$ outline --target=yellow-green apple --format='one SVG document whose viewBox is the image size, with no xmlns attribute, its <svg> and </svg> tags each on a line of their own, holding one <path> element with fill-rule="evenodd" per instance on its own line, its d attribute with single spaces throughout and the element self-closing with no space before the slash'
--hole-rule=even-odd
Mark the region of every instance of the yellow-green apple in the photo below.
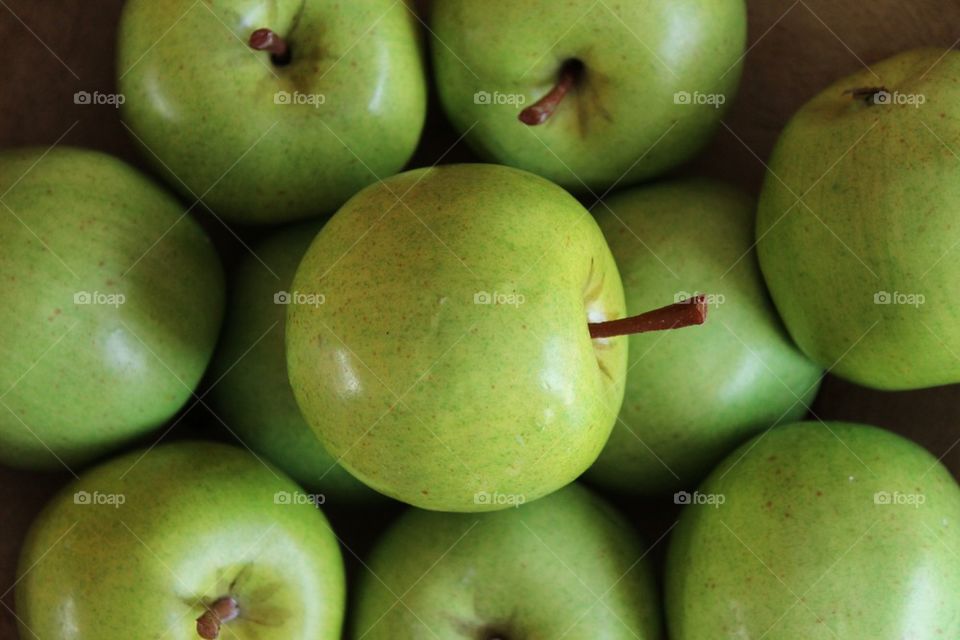
<svg viewBox="0 0 960 640">
<path fill-rule="evenodd" d="M 291 387 L 306 420 L 347 470 L 380 492 L 422 508 L 474 512 L 505 507 L 478 497 L 493 493 L 522 495 L 528 502 L 570 483 L 593 462 L 608 437 L 622 400 L 627 341 L 617 334 L 637 329 L 624 315 L 623 293 L 617 269 L 603 236 L 589 213 L 563 189 L 531 173 L 495 165 L 451 165 L 405 172 L 360 192 L 334 215 L 307 250 L 291 286 L 301 296 L 324 296 L 323 305 L 290 304 L 287 321 L 287 358 Z M 647 329 L 703 322 L 703 304 L 679 304 L 640 318 Z"/>
<path fill-rule="evenodd" d="M 268 640 L 292 639 L 339 640 L 344 612 L 344 572 L 338 542 L 322 512 L 294 482 L 245 451 L 227 445 L 187 441 L 134 451 L 89 470 L 52 500 L 33 523 L 21 555 L 16 594 L 17 613 L 23 637 L 61 638 L 65 640 L 126 640 L 132 638 L 167 638 L 174 640 L 229 638 Z"/>
</svg>

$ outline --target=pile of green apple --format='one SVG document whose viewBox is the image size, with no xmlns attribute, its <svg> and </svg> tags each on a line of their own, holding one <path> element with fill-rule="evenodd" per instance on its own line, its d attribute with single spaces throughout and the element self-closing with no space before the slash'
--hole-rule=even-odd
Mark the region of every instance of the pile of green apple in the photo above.
<svg viewBox="0 0 960 640">
<path fill-rule="evenodd" d="M 0 387 L 0 461 L 12 467 L 69 471 L 75 479 L 42 510 L 24 543 L 15 594 L 21 636 L 48 639 L 466 639 L 470 640 L 960 638 L 960 486 L 936 458 L 918 445 L 873 426 L 805 419 L 826 371 L 875 388 L 899 391 L 960 381 L 960 307 L 949 297 L 959 266 L 960 225 L 949 216 L 960 196 L 960 53 L 931 50 L 908 52 L 834 85 L 803 108 L 782 134 L 759 200 L 703 177 L 650 181 L 697 155 L 734 97 L 747 38 L 744 0 L 649 0 L 641 3 L 439 0 L 423 19 L 404 1 L 128 0 L 119 28 L 118 81 L 126 126 L 173 194 L 120 160 L 79 148 L 0 151 Z M 435 89 L 449 121 L 488 164 L 415 165 L 428 105 L 427 44 Z M 645 542 L 613 505 L 638 498 L 683 504 L 678 522 L 659 540 Z M 218 253 L 193 213 L 200 208 L 253 242 L 225 276 Z M 164 437 L 191 407 L 208 403 L 231 443 Z M 363 529 L 399 502 L 408 505 L 368 552 L 355 553 L 340 528 Z M 359 562 L 355 576 L 345 569 L 343 552 Z M 664 563 L 650 556 L 664 539 Z"/>
</svg>

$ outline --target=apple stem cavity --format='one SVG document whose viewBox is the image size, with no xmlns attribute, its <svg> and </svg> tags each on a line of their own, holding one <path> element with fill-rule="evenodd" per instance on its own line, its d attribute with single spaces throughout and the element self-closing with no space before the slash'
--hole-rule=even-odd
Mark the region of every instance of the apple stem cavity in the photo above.
<svg viewBox="0 0 960 640">
<path fill-rule="evenodd" d="M 583 63 L 575 58 L 564 63 L 561 68 L 557 82 L 553 88 L 543 97 L 535 103 L 522 111 L 519 116 L 520 121 L 530 126 L 536 126 L 544 123 L 550 118 L 571 88 L 578 82 L 583 70 Z"/>
<path fill-rule="evenodd" d="M 283 38 L 273 31 L 264 27 L 253 32 L 249 39 L 249 46 L 254 50 L 270 52 L 272 63 L 278 66 L 283 66 L 290 63 L 291 52 L 289 45 Z"/>
<path fill-rule="evenodd" d="M 214 603 L 208 606 L 206 612 L 197 619 L 197 632 L 199 636 L 205 640 L 216 640 L 219 636 L 220 630 L 223 623 L 229 622 L 239 616 L 240 612 L 239 606 L 236 600 L 230 596 L 224 596 L 215 601 Z"/>
<path fill-rule="evenodd" d="M 850 95 L 855 100 L 862 100 L 869 106 L 877 105 L 877 97 L 882 94 L 889 93 L 885 87 L 879 86 L 881 87 L 863 87 L 853 88 L 845 91 L 843 95 Z"/>
<path fill-rule="evenodd" d="M 706 320 L 707 314 L 707 304 L 705 295 L 698 295 L 686 300 L 634 316 L 616 320 L 588 324 L 591 339 L 606 338 L 640 333 L 675 329 L 703 324 Z"/>
</svg>

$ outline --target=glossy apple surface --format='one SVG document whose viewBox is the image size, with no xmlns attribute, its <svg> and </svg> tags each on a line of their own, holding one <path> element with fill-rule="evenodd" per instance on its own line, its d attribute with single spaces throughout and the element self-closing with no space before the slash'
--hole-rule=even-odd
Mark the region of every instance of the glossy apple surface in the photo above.
<svg viewBox="0 0 960 640">
<path fill-rule="evenodd" d="M 305 496 L 295 483 L 241 449 L 215 443 L 181 442 L 123 455 L 89 471 L 55 497 L 33 523 L 21 556 L 16 601 L 22 636 L 76 640 L 111 640 L 164 637 L 173 640 L 199 640 L 196 619 L 219 598 L 233 597 L 239 605 L 240 617 L 224 624 L 220 637 L 244 640 L 339 639 L 344 609 L 344 574 L 338 543 L 321 511 L 299 497 Z"/>
<path fill-rule="evenodd" d="M 590 480 L 621 491 L 651 494 L 695 486 L 723 456 L 751 436 L 780 422 L 790 422 L 804 417 L 817 392 L 822 371 L 799 352 L 786 333 L 769 299 L 753 250 L 755 201 L 724 183 L 702 180 L 680 180 L 629 190 L 610 197 L 594 211 L 619 267 L 624 286 L 628 315 L 639 313 L 663 300 L 682 299 L 701 293 L 709 295 L 709 321 L 695 331 L 638 334 L 629 337 L 629 358 L 625 396 L 619 419 L 601 456 L 590 470 Z"/>
<path fill-rule="evenodd" d="M 483 511 L 507 506 L 478 500 L 482 493 L 523 495 L 528 502 L 572 481 L 593 462 L 607 438 L 622 400 L 626 338 L 591 340 L 587 322 L 623 317 L 624 305 L 620 279 L 606 242 L 589 213 L 565 191 L 534 174 L 496 165 L 452 165 L 403 173 L 354 196 L 326 225 L 306 253 L 294 278 L 293 289 L 303 294 L 323 294 L 324 305 L 291 305 L 288 312 L 287 355 L 291 385 L 305 418 L 347 469 L 376 490 L 418 507 L 452 511 Z"/>
<path fill-rule="evenodd" d="M 283 229 L 252 248 L 254 252 L 244 257 L 233 275 L 233 288 L 223 335 L 214 359 L 212 377 L 216 382 L 211 393 L 218 414 L 243 443 L 267 458 L 306 487 L 323 492 L 326 504 L 345 504 L 372 498 L 377 495 L 339 466 L 304 420 L 294 398 L 288 379 L 284 339 L 288 304 L 311 304 L 289 289 L 300 260 L 323 223 L 311 221 Z"/>
<path fill-rule="evenodd" d="M 435 79 L 446 114 L 476 150 L 491 160 L 535 172 L 567 188 L 578 191 L 604 189 L 614 184 L 626 185 L 655 176 L 691 157 L 705 144 L 735 95 L 746 38 L 746 8 L 743 0 L 664 0 L 612 3 L 581 0 L 566 2 L 495 0 L 447 0 L 433 3 L 431 19 Z M 519 121 L 519 114 L 549 93 L 568 64 L 580 64 L 573 87 L 545 123 L 532 127 Z"/>
<path fill-rule="evenodd" d="M 0 211 L 0 299 L 0 394 L 0 460 L 15 467 L 58 468 L 83 464 L 164 423 L 190 398 L 212 355 L 221 323 L 224 289 L 221 263 L 207 236 L 177 201 L 124 162 L 100 153 L 76 148 L 9 150 L 0 154 L 0 188 L 5 206 Z"/>
<path fill-rule="evenodd" d="M 862 385 L 889 390 L 911 389 L 960 382 L 960 311 L 952 292 L 960 272 L 957 250 L 960 240 L 955 212 L 960 202 L 956 149 L 960 147 L 960 53 L 927 48 L 901 54 L 835 83 L 797 112 L 778 142 L 760 200 L 757 232 L 759 261 L 777 307 L 796 343 L 814 360 L 840 376 Z M 882 90 L 882 95 L 844 95 L 849 89 Z"/>
<path fill-rule="evenodd" d="M 659 603 L 652 572 L 636 533 L 619 514 L 584 488 L 574 484 L 536 502 L 500 512 L 475 515 L 410 510 L 395 523 L 376 546 L 358 588 L 353 621 L 353 638 L 403 640 L 430 637 L 444 640 L 464 638 L 491 639 L 564 638 L 571 640 L 652 640 L 660 638 Z"/>
<path fill-rule="evenodd" d="M 666 605 L 670 637 L 679 640 L 738 637 L 778 640 L 844 638 L 869 638 L 873 640 L 928 639 L 960 636 L 960 607 L 955 596 L 960 586 L 960 489 L 948 471 L 924 448 L 889 432 L 859 424 L 808 422 L 775 428 L 730 455 L 690 499 L 673 534 L 666 569 Z"/>
<path fill-rule="evenodd" d="M 220 217 L 242 223 L 272 223 L 315 216 L 332 211 L 361 188 L 400 170 L 416 148 L 425 119 L 426 87 L 417 20 L 403 2 L 388 0 L 356 0 L 346 4 L 293 0 L 232 0 L 216 2 L 132 0 L 126 4 L 119 27 L 118 62 L 119 90 L 125 97 L 122 116 L 144 149 L 144 156 L 190 201 L 200 198 Z M 289 43 L 289 64 L 275 65 L 270 53 L 249 48 L 250 36 L 259 29 L 270 29 Z"/>
</svg>

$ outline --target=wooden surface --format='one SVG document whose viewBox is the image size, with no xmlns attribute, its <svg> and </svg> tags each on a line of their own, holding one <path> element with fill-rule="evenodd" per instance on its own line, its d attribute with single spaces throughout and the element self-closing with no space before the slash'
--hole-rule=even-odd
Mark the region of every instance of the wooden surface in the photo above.
<svg viewBox="0 0 960 640">
<path fill-rule="evenodd" d="M 721 176 L 756 192 L 763 175 L 763 163 L 785 121 L 804 102 L 832 80 L 899 51 L 916 46 L 954 47 L 960 37 L 960 4 L 953 0 L 753 0 L 750 4 L 750 45 L 740 95 L 710 149 L 686 171 Z M 143 167 L 116 113 L 112 108 L 74 105 L 73 94 L 81 90 L 114 90 L 114 40 L 121 0 L 0 0 L 0 58 L 4 67 L 3 89 L 0 93 L 0 146 L 50 145 L 62 137 L 61 143 L 102 149 Z M 960 394 L 955 386 L 910 393 L 878 393 L 828 378 L 813 408 L 819 417 L 857 420 L 888 427 L 915 439 L 943 459 L 957 475 L 960 465 Z M 0 640 L 17 638 L 8 587 L 13 584 L 18 549 L 29 521 L 51 494 L 69 478 L 61 474 L 43 475 L 0 468 L 0 589 L 5 607 L 0 607 Z M 652 541 L 673 522 L 674 511 L 665 505 L 622 503 Z M 434 108 L 425 140 L 415 159 L 418 164 L 430 163 L 457 138 Z M 369 545 L 370 527 L 350 529 L 352 518 L 335 514 L 334 521 L 347 544 L 360 553 Z M 241 249 L 213 220 L 204 219 L 228 263 Z M 200 414 L 189 416 L 174 436 L 203 432 L 211 421 Z M 448 158 L 469 161 L 470 153 L 460 146 Z"/>
</svg>

